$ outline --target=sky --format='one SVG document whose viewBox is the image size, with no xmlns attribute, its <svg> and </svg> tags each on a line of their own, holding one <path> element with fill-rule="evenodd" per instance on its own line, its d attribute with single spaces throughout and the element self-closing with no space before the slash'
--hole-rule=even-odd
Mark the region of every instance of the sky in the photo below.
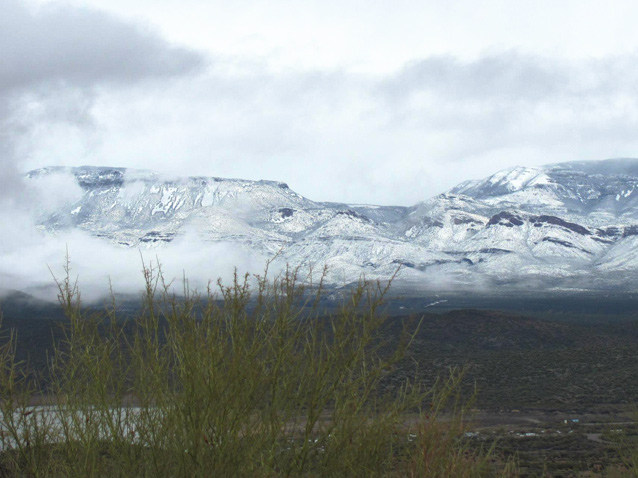
<svg viewBox="0 0 638 478">
<path fill-rule="evenodd" d="M 564 161 L 638 156 L 638 31 L 631 20 L 638 17 L 638 3 L 630 1 L 514 1 L 510 0 L 382 1 L 200 0 L 73 0 L 65 2 L 42 0 L 4 0 L 0 25 L 0 151 L 4 180 L 0 180 L 4 196 L 20 194 L 16 176 L 33 168 L 50 165 L 105 165 L 150 169 L 172 174 L 283 180 L 296 192 L 315 200 L 412 206 L 467 179 L 480 178 L 509 166 L 531 166 Z"/>
<path fill-rule="evenodd" d="M 141 267 L 137 251 L 121 251 L 75 231 L 51 237 L 34 231 L 42 203 L 52 206 L 74 192 L 73 184 L 51 185 L 44 193 L 31 190 L 23 179 L 25 171 L 49 165 L 97 165 L 149 169 L 172 175 L 197 175 L 285 181 L 293 190 L 315 201 L 413 206 L 466 180 L 481 178 L 508 167 L 638 156 L 638 12 L 638 2 L 619 0 L 481 0 L 416 1 L 310 0 L 179 0 L 0 0 L 0 289 L 52 285 L 48 266 L 59 276 L 67 249 L 82 279 L 104 289 L 108 276 L 127 288 Z M 175 277 L 183 270 L 216 271 L 235 265 L 248 269 L 258 264 L 235 250 L 209 251 L 208 257 L 227 257 L 228 261 L 207 262 L 188 252 L 204 246 L 186 242 L 162 253 L 165 265 L 176 258 Z"/>
</svg>

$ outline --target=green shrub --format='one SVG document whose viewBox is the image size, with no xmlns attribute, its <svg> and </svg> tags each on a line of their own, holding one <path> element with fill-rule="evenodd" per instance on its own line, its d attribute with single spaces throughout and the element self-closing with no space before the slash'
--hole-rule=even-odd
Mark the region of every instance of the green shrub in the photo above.
<svg viewBox="0 0 638 478">
<path fill-rule="evenodd" d="M 319 306 L 324 293 L 323 285 L 300 280 L 297 269 L 287 269 L 272 281 L 266 276 L 235 276 L 229 285 L 220 281 L 201 295 L 190 290 L 186 279 L 180 296 L 172 293 L 159 268 L 144 267 L 144 307 L 135 319 L 121 320 L 114 304 L 97 316 L 85 312 L 77 285 L 70 280 L 67 261 L 67 276 L 58 283 L 60 302 L 68 317 L 66 339 L 55 346 L 46 383 L 34 379 L 26 364 L 15 362 L 15 336 L 10 336 L 0 351 L 0 428 L 1 434 L 0 476 L 191 476 L 384 476 L 475 477 L 495 475 L 492 452 L 472 453 L 463 443 L 465 408 L 459 394 L 462 373 L 456 370 L 431 389 L 409 380 L 395 386 L 386 385 L 396 363 L 402 359 L 415 331 L 405 330 L 401 339 L 386 337 L 381 309 L 387 289 L 378 283 L 360 283 L 347 297 L 338 313 L 323 315 Z"/>
</svg>

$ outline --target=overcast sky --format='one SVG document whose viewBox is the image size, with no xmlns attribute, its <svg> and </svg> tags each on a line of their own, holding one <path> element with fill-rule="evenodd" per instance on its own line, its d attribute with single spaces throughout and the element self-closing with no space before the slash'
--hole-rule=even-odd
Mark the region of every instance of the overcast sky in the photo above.
<svg viewBox="0 0 638 478">
<path fill-rule="evenodd" d="M 24 171 L 46 165 L 107 165 L 152 169 L 168 173 L 281 180 L 310 199 L 362 203 L 412 205 L 467 179 L 483 177 L 505 167 L 613 157 L 638 157 L 638 1 L 514 0 L 383 1 L 203 0 L 80 0 L 53 3 L 45 0 L 3 0 L 0 27 L 0 199 L 20 197 L 20 183 L 14 179 Z"/>
</svg>

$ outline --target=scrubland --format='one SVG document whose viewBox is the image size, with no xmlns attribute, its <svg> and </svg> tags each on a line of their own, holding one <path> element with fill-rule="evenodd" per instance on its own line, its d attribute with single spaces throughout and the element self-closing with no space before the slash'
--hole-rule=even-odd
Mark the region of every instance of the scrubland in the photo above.
<svg viewBox="0 0 638 478">
<path fill-rule="evenodd" d="M 418 330 L 419 320 L 404 320 L 399 331 L 383 317 L 383 303 L 389 285 L 362 282 L 347 295 L 338 311 L 326 315 L 319 307 L 325 288 L 290 268 L 275 277 L 235 275 L 230 284 L 219 281 L 203 292 L 192 291 L 185 279 L 178 295 L 164 280 L 160 267 L 144 266 L 144 307 L 133 317 L 121 317 L 115 298 L 101 313 L 85 308 L 67 262 L 66 276 L 58 280 L 59 302 L 67 317 L 44 366 L 17 359 L 17 335 L 5 329 L 0 356 L 0 476 L 166 476 L 187 477 L 202 476 L 354 476 L 473 477 L 516 476 L 515 462 L 496 453 L 493 443 L 473 444 L 467 438 L 472 393 L 465 393 L 463 368 L 450 367 L 431 383 L 419 379 L 419 365 L 408 353 Z M 405 361 L 413 363 L 412 372 L 405 372 Z"/>
</svg>

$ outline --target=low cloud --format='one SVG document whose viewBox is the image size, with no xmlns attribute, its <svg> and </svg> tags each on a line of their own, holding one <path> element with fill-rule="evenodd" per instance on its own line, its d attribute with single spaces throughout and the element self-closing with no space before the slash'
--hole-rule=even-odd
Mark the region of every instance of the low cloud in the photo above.
<svg viewBox="0 0 638 478">
<path fill-rule="evenodd" d="M 171 290 L 179 293 L 183 291 L 183 278 L 187 278 L 192 291 L 205 292 L 210 281 L 215 292 L 217 279 L 221 279 L 227 284 L 231 281 L 236 267 L 239 274 L 263 272 L 266 258 L 260 257 L 236 244 L 206 242 L 193 235 L 183 236 L 159 249 L 139 249 L 114 246 L 108 242 L 78 230 L 68 230 L 53 235 L 43 232 L 35 232 L 9 247 L 0 251 L 0 291 L 22 290 L 44 300 L 55 300 L 57 294 L 56 281 L 65 278 L 66 253 L 68 252 L 71 280 L 77 280 L 84 301 L 91 302 L 105 298 L 109 292 L 109 286 L 118 294 L 140 295 L 144 288 L 143 267 L 151 268 L 156 272 L 159 264 L 165 281 L 172 284 Z"/>
<path fill-rule="evenodd" d="M 85 192 L 71 173 L 59 171 L 55 173 L 36 175 L 25 182 L 24 190 L 28 206 L 17 211 L 5 208 L 0 209 L 3 236 L 0 242 L 0 295 L 7 291 L 16 290 L 27 292 L 41 299 L 55 300 L 57 293 L 56 281 L 65 278 L 66 254 L 71 268 L 70 279 L 77 280 L 84 300 L 90 302 L 106 298 L 111 287 L 114 293 L 140 295 L 144 288 L 143 267 L 150 268 L 157 274 L 159 264 L 165 281 L 172 284 L 171 291 L 182 293 L 182 279 L 187 278 L 192 291 L 205 292 L 210 281 L 215 289 L 216 280 L 220 278 L 227 283 L 232 279 L 235 269 L 240 274 L 262 272 L 268 258 L 240 244 L 207 241 L 194 230 L 186 227 L 170 243 L 150 244 L 135 248 L 118 245 L 99 237 L 99 224 L 90 232 L 71 226 L 68 212 L 82 197 Z M 134 194 L 137 183 L 133 182 L 130 188 L 123 188 L 124 193 Z"/>
<path fill-rule="evenodd" d="M 55 297 L 54 282 L 48 267 L 59 277 L 67 246 L 71 256 L 73 271 L 83 282 L 85 295 L 93 298 L 107 290 L 110 276 L 117 291 L 138 290 L 141 282 L 141 260 L 138 251 L 120 249 L 79 231 L 70 231 L 53 234 L 36 227 L 40 219 L 63 205 L 76 199 L 82 192 L 74 179 L 58 175 L 36 180 L 37 188 L 24 182 L 25 165 L 36 152 L 48 151 L 50 146 L 73 142 L 73 136 L 89 139 L 96 128 L 94 108 L 106 92 L 157 83 L 167 84 L 201 72 L 208 61 L 201 53 L 170 44 L 154 31 L 95 10 L 60 4 L 32 7 L 19 0 L 6 0 L 0 18 L 0 50 L 3 56 L 0 65 L 0 289 L 28 290 L 49 299 Z M 201 267 L 205 260 L 190 260 L 183 243 L 157 256 L 166 258 L 169 275 L 173 273 L 172 251 L 185 259 L 181 268 Z M 192 250 L 200 249 L 214 257 L 217 250 L 204 245 L 192 243 Z M 219 256 L 235 258 L 238 265 L 246 263 L 225 249 Z M 195 280 L 201 276 L 199 268 L 194 270 Z M 75 163 L 81 158 L 65 158 Z"/>
</svg>

